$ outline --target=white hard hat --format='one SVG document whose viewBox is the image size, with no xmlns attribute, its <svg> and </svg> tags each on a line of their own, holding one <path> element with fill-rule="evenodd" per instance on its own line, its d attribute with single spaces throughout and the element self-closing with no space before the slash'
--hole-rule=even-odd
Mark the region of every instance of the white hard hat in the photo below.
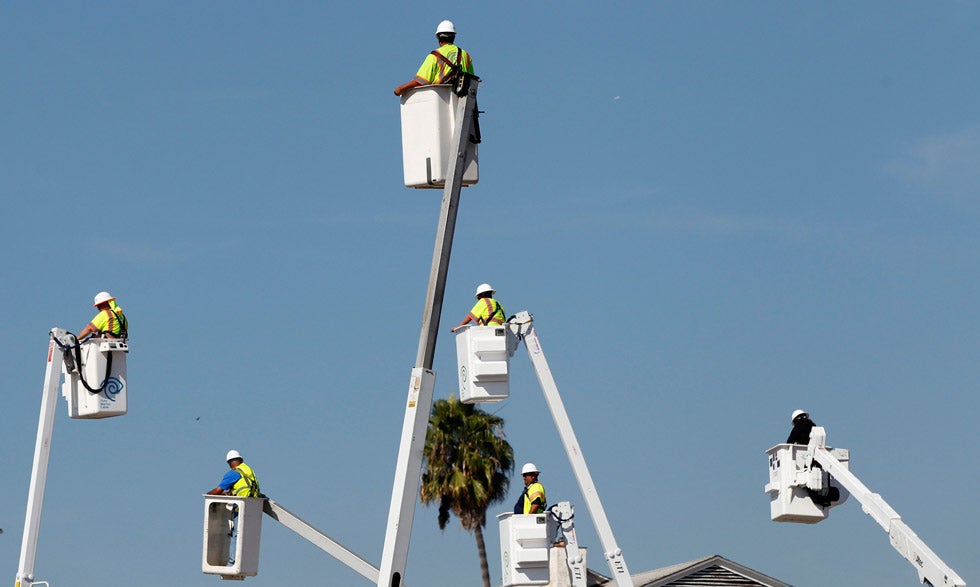
<svg viewBox="0 0 980 587">
<path fill-rule="evenodd" d="M 524 464 L 522 468 L 522 475 L 530 473 L 541 473 L 537 467 L 534 463 L 529 462 Z"/>
<path fill-rule="evenodd" d="M 804 415 L 808 416 L 807 412 L 804 411 L 804 410 L 798 409 L 792 412 L 791 418 L 791 422 L 795 421 L 798 416 Z"/>
<path fill-rule="evenodd" d="M 496 292 L 491 285 L 487 283 L 482 283 L 477 287 L 475 297 L 479 297 L 482 294 L 488 292 L 492 294 Z"/>
<path fill-rule="evenodd" d="M 453 22 L 449 20 L 443 20 L 438 24 L 436 32 L 437 36 L 439 34 L 446 33 L 455 34 L 455 30 Z"/>
<path fill-rule="evenodd" d="M 236 459 L 242 459 L 241 455 L 238 451 L 233 449 L 233 450 L 228 451 L 227 455 L 226 456 L 226 462 L 229 461 Z"/>
<path fill-rule="evenodd" d="M 93 305 L 97 307 L 99 304 L 111 301 L 116 299 L 108 291 L 102 291 L 95 295 Z"/>
</svg>

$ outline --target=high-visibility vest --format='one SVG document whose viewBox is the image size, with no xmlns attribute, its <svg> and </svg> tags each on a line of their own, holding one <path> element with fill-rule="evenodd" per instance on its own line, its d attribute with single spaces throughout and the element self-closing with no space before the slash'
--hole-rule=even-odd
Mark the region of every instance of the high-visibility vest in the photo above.
<svg viewBox="0 0 980 587">
<path fill-rule="evenodd" d="M 444 83 L 451 70 L 449 65 L 430 53 L 425 59 L 416 74 L 415 79 L 424 85 Z M 444 44 L 436 50 L 453 64 L 459 63 L 461 71 L 470 74 L 474 73 L 472 60 L 467 52 L 453 44 Z"/>
<path fill-rule="evenodd" d="M 109 334 L 115 336 L 124 338 L 128 337 L 128 321 L 121 308 L 112 301 L 110 301 L 110 308 L 99 312 L 92 320 L 90 324 L 97 334 Z"/>
<path fill-rule="evenodd" d="M 501 304 L 492 298 L 486 297 L 479 299 L 471 312 L 472 318 L 477 324 L 482 326 L 489 325 L 502 325 L 505 321 L 505 312 Z"/>
<path fill-rule="evenodd" d="M 231 487 L 230 495 L 245 497 L 258 497 L 260 494 L 260 489 L 255 475 L 251 468 L 244 463 L 242 463 L 233 469 L 241 475 L 239 480 Z"/>
<path fill-rule="evenodd" d="M 531 514 L 530 510 L 533 503 L 536 499 L 540 500 L 541 509 L 539 513 L 544 512 L 546 505 L 545 491 L 542 484 L 538 482 L 534 482 L 529 485 L 524 493 L 523 512 L 525 514 Z"/>
</svg>

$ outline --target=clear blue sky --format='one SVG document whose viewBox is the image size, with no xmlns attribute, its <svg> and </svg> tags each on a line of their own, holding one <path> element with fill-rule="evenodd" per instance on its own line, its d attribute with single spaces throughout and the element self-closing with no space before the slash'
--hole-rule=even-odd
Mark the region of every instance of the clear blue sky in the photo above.
<svg viewBox="0 0 980 587">
<path fill-rule="evenodd" d="M 508 312 L 533 311 L 540 334 L 619 543 L 634 573 L 716 553 L 800 587 L 915 585 L 915 573 L 853 500 L 816 527 L 769 522 L 765 449 L 785 439 L 792 409 L 805 407 L 828 432 L 831 444 L 852 449 L 852 470 L 891 504 L 926 542 L 970 584 L 980 581 L 976 415 L 980 410 L 980 109 L 978 2 L 558 2 L 446 3 L 7 2 L 0 10 L 0 190 L 3 200 L 1 299 L 9 317 L 0 352 L 4 377 L 0 576 L 12 582 L 17 565 L 49 328 L 79 329 L 92 317 L 91 296 L 108 288 L 131 317 L 130 415 L 105 421 L 73 421 L 59 404 L 36 572 L 54 585 L 214 586 L 219 579 L 200 574 L 202 498 L 219 480 L 228 448 L 242 450 L 269 495 L 366 558 L 379 562 L 407 387 L 416 348 L 441 194 L 402 187 L 398 99 L 390 91 L 413 75 L 441 18 L 452 18 L 482 77 L 481 183 L 464 191 L 436 362 L 438 399 L 455 389 L 455 352 L 447 329 L 469 309 L 475 284 L 491 281 Z M 513 362 L 512 399 L 496 407 L 518 460 L 538 463 L 550 499 L 584 505 L 523 349 Z M 406 583 L 436 587 L 480 584 L 475 544 L 454 522 L 444 534 L 437 529 L 436 510 L 418 508 Z M 247 585 L 368 585 L 359 576 L 267 518 L 259 574 Z M 595 569 L 606 571 L 587 515 L 577 517 Z M 493 582 L 500 582 L 496 524 L 486 531 Z M 519 493 L 517 477 L 509 499 L 493 510 L 507 511 Z"/>
</svg>

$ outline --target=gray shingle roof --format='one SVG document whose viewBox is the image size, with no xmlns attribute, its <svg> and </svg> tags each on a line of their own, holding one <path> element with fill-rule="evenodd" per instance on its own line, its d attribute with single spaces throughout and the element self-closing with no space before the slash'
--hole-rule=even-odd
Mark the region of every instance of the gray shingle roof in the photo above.
<svg viewBox="0 0 980 587">
<path fill-rule="evenodd" d="M 635 587 L 793 587 L 788 584 L 748 568 L 718 555 L 711 555 L 696 560 L 631 575 Z M 608 587 L 614 585 L 611 579 L 589 570 L 589 585 Z"/>
</svg>

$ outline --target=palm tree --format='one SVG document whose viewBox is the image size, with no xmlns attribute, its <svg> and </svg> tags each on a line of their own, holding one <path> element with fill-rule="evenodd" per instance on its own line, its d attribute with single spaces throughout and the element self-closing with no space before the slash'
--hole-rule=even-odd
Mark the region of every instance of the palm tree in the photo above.
<svg viewBox="0 0 980 587">
<path fill-rule="evenodd" d="M 477 543 L 484 586 L 491 587 L 486 551 L 482 528 L 486 525 L 486 511 L 491 504 L 505 498 L 509 483 L 509 475 L 513 469 L 513 449 L 504 438 L 502 418 L 487 413 L 469 404 L 461 404 L 454 395 L 434 402 L 425 443 L 425 461 L 422 476 L 421 498 L 422 504 L 439 503 L 438 523 L 441 529 L 446 530 L 451 511 L 458 517 L 463 528 L 474 533 Z"/>
</svg>

